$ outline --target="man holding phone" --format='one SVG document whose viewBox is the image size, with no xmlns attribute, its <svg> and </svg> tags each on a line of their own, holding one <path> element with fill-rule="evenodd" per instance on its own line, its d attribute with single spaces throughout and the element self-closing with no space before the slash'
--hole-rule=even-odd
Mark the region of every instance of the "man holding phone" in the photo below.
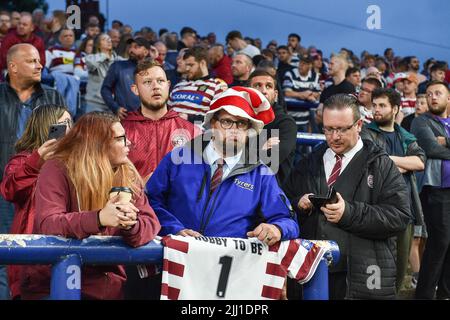
<svg viewBox="0 0 450 320">
<path fill-rule="evenodd" d="M 409 199 L 405 183 L 395 164 L 384 151 L 369 141 L 363 140 L 359 136 L 363 122 L 360 118 L 359 106 L 356 98 L 346 94 L 336 94 L 324 102 L 323 127 L 327 143 L 320 146 L 301 162 L 291 174 L 284 189 L 297 211 L 302 237 L 308 239 L 334 240 L 338 243 L 341 254 L 340 262 L 330 269 L 329 286 L 331 299 L 394 299 L 396 294 L 395 285 L 396 272 L 395 253 L 395 235 L 406 228 L 410 214 Z M 309 198 L 310 195 L 327 195 L 331 187 L 336 189 L 337 202 L 324 204 L 321 208 L 314 207 Z M 332 198 L 330 193 L 326 198 Z"/>
</svg>

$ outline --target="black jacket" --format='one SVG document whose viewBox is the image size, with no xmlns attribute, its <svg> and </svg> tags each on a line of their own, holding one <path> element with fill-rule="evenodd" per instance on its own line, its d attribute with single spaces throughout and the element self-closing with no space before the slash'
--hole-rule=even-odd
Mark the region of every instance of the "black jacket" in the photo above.
<svg viewBox="0 0 450 320">
<path fill-rule="evenodd" d="M 14 146 L 17 140 L 17 133 L 20 110 L 24 104 L 19 98 L 15 90 L 10 86 L 8 82 L 0 83 L 0 179 L 2 179 L 5 166 L 11 157 L 15 152 Z M 27 107 L 33 110 L 38 106 L 44 104 L 52 104 L 65 105 L 65 102 L 62 96 L 55 90 L 43 85 L 38 84 L 33 94 Z"/>
<path fill-rule="evenodd" d="M 330 268 L 330 272 L 347 272 L 347 289 L 346 298 L 353 299 L 390 299 L 395 298 L 396 267 L 396 244 L 395 237 L 400 231 L 404 231 L 410 219 L 409 200 L 405 183 L 403 178 L 393 162 L 384 151 L 369 141 L 363 140 L 364 148 L 356 154 L 349 165 L 344 170 L 335 184 L 335 188 L 346 201 L 345 211 L 338 224 L 329 223 L 319 209 L 314 209 L 310 215 L 298 209 L 298 201 L 305 193 L 326 194 L 328 188 L 326 182 L 323 161 L 323 155 L 329 146 L 322 144 L 308 157 L 300 162 L 291 174 L 287 183 L 284 188 L 293 206 L 297 209 L 300 227 L 300 237 L 308 239 L 333 240 L 338 243 L 341 255 L 340 260 L 336 265 Z M 374 287 L 367 284 L 374 284 L 374 270 L 381 270 L 380 285 Z"/>
<path fill-rule="evenodd" d="M 263 135 L 260 144 L 261 148 L 268 139 L 272 137 L 271 130 L 278 129 L 279 133 L 280 145 L 273 147 L 269 155 L 279 154 L 279 168 L 277 174 L 276 173 L 278 183 L 282 186 L 286 181 L 293 167 L 296 146 L 297 126 L 294 119 L 284 111 L 283 107 L 279 105 L 275 105 L 273 108 L 275 115 L 274 121 L 264 127 L 267 131 L 267 140 Z M 263 161 L 270 167 L 272 163 Z"/>
</svg>

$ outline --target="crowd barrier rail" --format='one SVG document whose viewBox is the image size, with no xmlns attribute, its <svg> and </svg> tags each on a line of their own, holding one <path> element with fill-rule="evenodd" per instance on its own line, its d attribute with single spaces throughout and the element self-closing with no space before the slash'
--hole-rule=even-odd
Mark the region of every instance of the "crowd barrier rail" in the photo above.
<svg viewBox="0 0 450 320">
<path fill-rule="evenodd" d="M 37 235 L 22 235 L 0 234 L 0 265 L 10 264 L 21 265 L 52 264 L 52 270 L 49 300 L 81 300 L 81 281 L 82 265 L 116 265 L 161 264 L 163 259 L 163 246 L 158 242 L 153 241 L 141 247 L 133 248 L 127 245 L 121 237 L 101 236 L 94 236 L 81 240 L 53 236 Z M 303 286 L 304 300 L 328 300 L 328 266 L 332 263 L 336 263 L 339 259 L 339 250 L 337 244 L 332 241 L 324 241 L 328 248 L 326 253 L 319 264 L 313 278 Z"/>
</svg>

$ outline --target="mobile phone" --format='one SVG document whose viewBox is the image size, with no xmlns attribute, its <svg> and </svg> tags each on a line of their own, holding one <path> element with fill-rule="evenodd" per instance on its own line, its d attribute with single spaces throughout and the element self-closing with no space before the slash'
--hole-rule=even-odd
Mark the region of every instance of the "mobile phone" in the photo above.
<svg viewBox="0 0 450 320">
<path fill-rule="evenodd" d="M 333 204 L 338 202 L 338 199 L 336 191 L 333 186 L 332 186 L 329 191 L 328 200 L 326 204 Z"/>
<path fill-rule="evenodd" d="M 333 186 L 331 187 L 330 187 L 326 195 L 311 195 L 308 197 L 311 202 L 315 208 L 319 208 L 324 206 L 328 204 L 336 203 L 338 200 L 337 196 L 336 191 Z"/>
<path fill-rule="evenodd" d="M 48 140 L 54 139 L 58 139 L 64 136 L 66 132 L 67 126 L 66 124 L 51 124 L 49 130 Z"/>
</svg>

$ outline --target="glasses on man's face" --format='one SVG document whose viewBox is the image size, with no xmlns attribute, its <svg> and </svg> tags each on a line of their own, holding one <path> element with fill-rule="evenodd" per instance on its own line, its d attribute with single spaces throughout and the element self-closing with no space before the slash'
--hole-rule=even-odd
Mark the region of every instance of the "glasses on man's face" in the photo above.
<svg viewBox="0 0 450 320">
<path fill-rule="evenodd" d="M 69 118 L 67 119 L 66 119 L 57 123 L 58 124 L 65 124 L 69 129 L 72 128 L 73 124 L 73 120 Z"/>
<path fill-rule="evenodd" d="M 347 133 L 351 128 L 355 126 L 359 120 L 356 120 L 353 124 L 347 127 L 341 128 L 335 128 L 323 127 L 323 132 L 326 136 L 330 136 L 335 132 L 340 136 L 341 136 Z"/>
<path fill-rule="evenodd" d="M 119 136 L 113 138 L 120 141 L 121 140 L 123 141 L 123 145 L 126 146 L 127 146 L 127 139 L 126 135 L 123 135 Z"/>
<path fill-rule="evenodd" d="M 234 124 L 236 124 L 236 128 L 240 130 L 246 130 L 250 128 L 250 122 L 248 121 L 242 120 L 234 121 L 230 119 L 219 119 L 218 121 L 223 129 L 230 129 L 232 128 Z"/>
</svg>

